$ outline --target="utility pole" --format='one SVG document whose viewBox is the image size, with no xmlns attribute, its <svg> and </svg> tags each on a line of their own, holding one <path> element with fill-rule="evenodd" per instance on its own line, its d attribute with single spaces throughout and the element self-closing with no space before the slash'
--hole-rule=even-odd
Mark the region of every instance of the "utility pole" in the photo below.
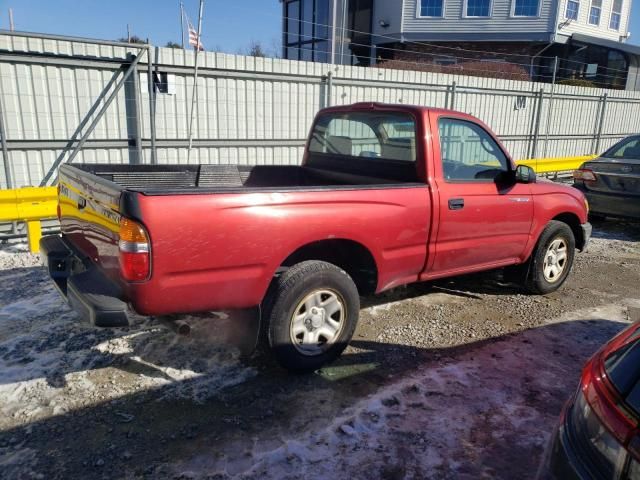
<svg viewBox="0 0 640 480">
<path fill-rule="evenodd" d="M 10 31 L 14 31 L 15 29 L 14 25 L 13 12 L 12 8 L 9 8 L 9 21 Z"/>
<path fill-rule="evenodd" d="M 335 53 L 336 55 L 336 33 L 337 11 L 337 0 L 333 0 L 333 9 L 332 7 L 333 12 L 332 29 L 331 52 L 331 63 L 334 64 L 336 63 Z"/>
<path fill-rule="evenodd" d="M 345 42 L 347 34 L 347 23 L 348 19 L 347 12 L 348 14 L 347 5 L 348 1 L 343 0 L 342 9 L 342 20 L 341 18 L 342 27 L 341 31 L 342 31 L 340 42 L 340 63 L 345 64 L 344 58 L 345 52 L 344 53 Z M 349 63 L 351 63 L 351 59 Z"/>
<path fill-rule="evenodd" d="M 130 28 L 129 24 L 127 22 L 127 39 L 128 43 L 131 43 L 131 39 Z"/>
</svg>

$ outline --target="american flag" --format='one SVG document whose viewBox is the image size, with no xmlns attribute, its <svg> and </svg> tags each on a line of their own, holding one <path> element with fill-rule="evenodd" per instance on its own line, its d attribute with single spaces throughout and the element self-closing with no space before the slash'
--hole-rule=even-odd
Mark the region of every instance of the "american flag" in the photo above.
<svg viewBox="0 0 640 480">
<path fill-rule="evenodd" d="M 201 51 L 204 51 L 204 47 L 202 43 L 199 39 L 197 31 L 189 19 L 187 19 L 188 24 L 189 40 L 189 44 L 195 48 L 197 48 Z"/>
</svg>

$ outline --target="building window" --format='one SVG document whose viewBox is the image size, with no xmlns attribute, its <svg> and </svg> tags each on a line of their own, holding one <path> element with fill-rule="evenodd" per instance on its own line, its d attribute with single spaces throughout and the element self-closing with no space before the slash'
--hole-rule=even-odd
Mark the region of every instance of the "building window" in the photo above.
<svg viewBox="0 0 640 480">
<path fill-rule="evenodd" d="M 421 0 L 420 9 L 420 16 L 427 17 L 443 17 L 444 0 Z"/>
<path fill-rule="evenodd" d="M 328 1 L 317 0 L 315 3 L 315 29 L 315 38 L 325 39 L 329 39 L 329 5 Z"/>
<path fill-rule="evenodd" d="M 621 18 L 622 12 L 622 8 L 623 0 L 614 0 L 613 5 L 609 28 L 616 31 L 620 29 Z"/>
<path fill-rule="evenodd" d="M 467 0 L 466 5 L 466 17 L 490 17 L 491 0 Z"/>
<path fill-rule="evenodd" d="M 286 4 L 286 18 L 287 32 L 286 36 L 288 44 L 298 43 L 300 38 L 300 4 L 299 0 L 295 0 Z"/>
<path fill-rule="evenodd" d="M 512 15 L 520 17 L 534 17 L 538 16 L 539 6 L 538 0 L 515 0 L 514 7 L 514 11 Z"/>
<path fill-rule="evenodd" d="M 329 36 L 329 0 L 289 0 L 284 5 L 284 24 L 285 28 L 284 37 L 286 43 L 284 53 L 286 59 L 295 60 L 329 62 L 329 49 L 327 41 Z"/>
<path fill-rule="evenodd" d="M 566 19 L 574 20 L 578 20 L 579 6 L 579 0 L 568 0 L 566 11 L 565 15 Z"/>
<path fill-rule="evenodd" d="M 446 56 L 438 56 L 433 59 L 433 63 L 436 65 L 443 66 L 449 66 L 456 65 L 457 63 L 457 59 L 456 57 Z"/>
<path fill-rule="evenodd" d="M 591 5 L 589 16 L 589 24 L 592 25 L 599 26 L 600 22 L 602 4 L 602 0 L 592 0 Z"/>
</svg>

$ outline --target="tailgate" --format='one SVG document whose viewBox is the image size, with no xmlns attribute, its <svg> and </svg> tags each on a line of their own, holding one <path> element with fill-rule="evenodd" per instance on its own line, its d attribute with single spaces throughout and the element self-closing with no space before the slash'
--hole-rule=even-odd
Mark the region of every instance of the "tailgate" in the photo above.
<svg viewBox="0 0 640 480">
<path fill-rule="evenodd" d="M 119 267 L 118 254 L 118 239 L 120 218 L 119 207 L 122 188 L 114 183 L 69 165 L 65 165 L 60 169 L 59 182 L 59 198 L 61 230 L 66 240 L 92 261 L 102 268 L 109 277 L 118 278 Z"/>
</svg>

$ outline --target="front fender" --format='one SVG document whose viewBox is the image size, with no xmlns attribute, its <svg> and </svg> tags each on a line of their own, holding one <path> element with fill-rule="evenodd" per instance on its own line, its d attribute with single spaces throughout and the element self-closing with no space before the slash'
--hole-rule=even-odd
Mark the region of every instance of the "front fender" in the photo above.
<svg viewBox="0 0 640 480">
<path fill-rule="evenodd" d="M 576 234 L 576 227 L 580 232 L 580 226 L 588 222 L 588 214 L 584 197 L 580 192 L 576 191 L 576 194 L 572 194 L 563 192 L 534 196 L 534 216 L 531 228 L 530 239 L 525 250 L 525 260 L 530 257 L 537 244 L 538 240 L 544 229 L 550 221 L 557 219 L 569 223 L 569 219 L 575 223 L 570 225 Z"/>
</svg>

